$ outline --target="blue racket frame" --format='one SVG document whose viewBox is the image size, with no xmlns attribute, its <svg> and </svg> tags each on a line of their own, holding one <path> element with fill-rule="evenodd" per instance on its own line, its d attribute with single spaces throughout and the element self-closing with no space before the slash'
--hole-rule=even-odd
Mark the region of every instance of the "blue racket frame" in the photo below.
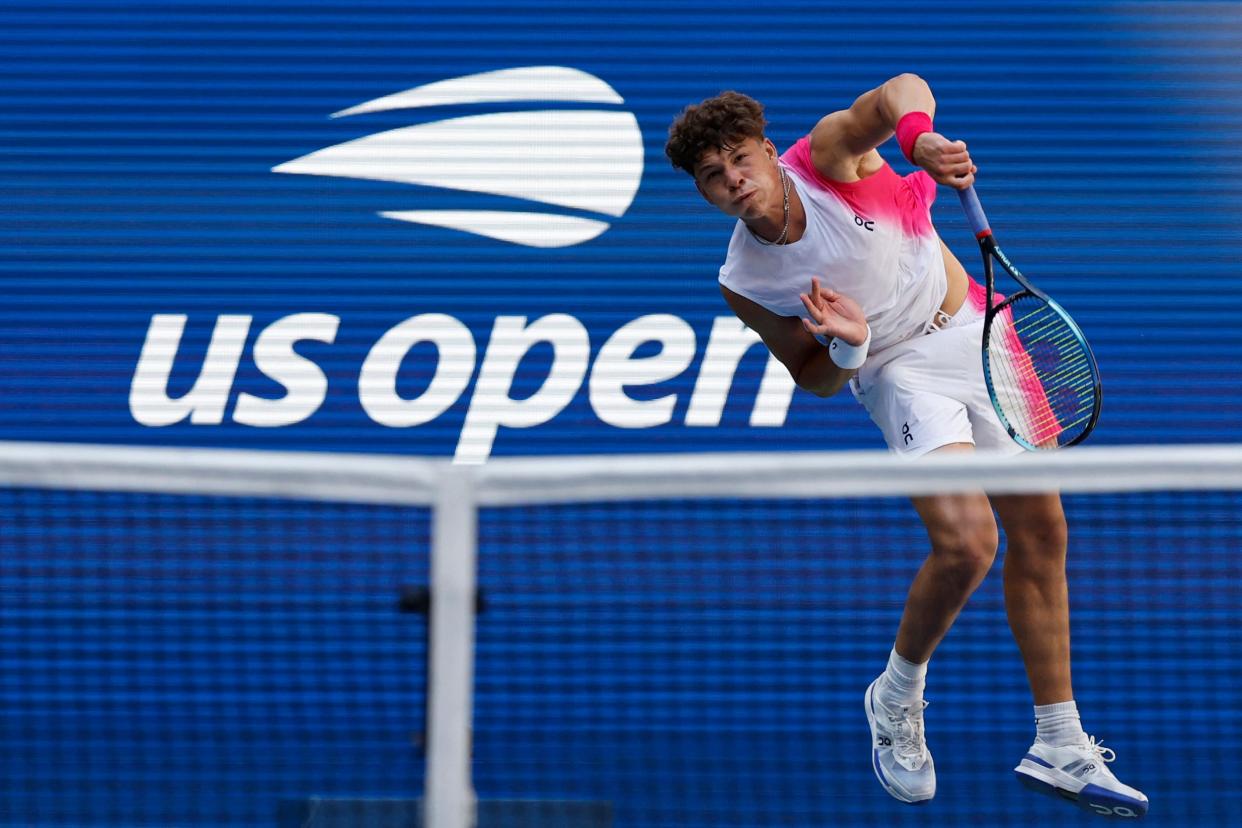
<svg viewBox="0 0 1242 828">
<path fill-rule="evenodd" d="M 1026 279 L 998 246 L 973 185 L 957 192 L 983 255 L 987 302 L 982 345 L 982 364 L 987 390 L 995 411 L 1012 439 L 1025 449 L 1031 451 L 1048 450 L 1048 447 L 1033 444 L 1017 432 L 1007 417 L 996 392 L 992 377 L 989 349 L 991 328 L 995 318 L 1014 302 L 1025 296 L 1031 296 L 1046 304 L 1064 321 L 1081 346 L 1087 358 L 1093 383 L 1093 408 L 1089 419 L 1083 430 L 1059 448 L 1076 445 L 1084 441 L 1095 428 L 1101 411 L 1103 394 L 1101 377 L 1094 354 L 1081 329 L 1064 308 Z M 1004 270 L 1023 288 L 994 305 L 995 281 L 993 260 L 999 261 Z"/>
</svg>

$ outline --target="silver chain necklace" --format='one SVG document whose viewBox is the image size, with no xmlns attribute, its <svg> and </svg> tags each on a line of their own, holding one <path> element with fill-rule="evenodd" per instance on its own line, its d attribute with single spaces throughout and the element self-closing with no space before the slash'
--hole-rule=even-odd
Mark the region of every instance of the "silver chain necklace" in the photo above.
<svg viewBox="0 0 1242 828">
<path fill-rule="evenodd" d="M 781 233 L 775 241 L 768 241 L 763 238 L 752 229 L 751 231 L 756 240 L 762 244 L 771 246 L 784 245 L 788 236 L 790 211 L 789 208 L 789 180 L 782 167 L 777 166 L 782 181 L 783 191 L 783 211 L 784 225 Z"/>
</svg>

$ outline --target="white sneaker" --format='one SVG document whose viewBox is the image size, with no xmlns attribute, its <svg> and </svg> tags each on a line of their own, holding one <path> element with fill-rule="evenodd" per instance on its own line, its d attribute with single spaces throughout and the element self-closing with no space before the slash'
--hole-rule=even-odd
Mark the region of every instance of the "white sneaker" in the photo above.
<svg viewBox="0 0 1242 828">
<path fill-rule="evenodd" d="M 1114 752 L 1096 741 L 1094 737 L 1088 737 L 1083 743 L 1055 748 L 1037 739 L 1015 770 L 1018 779 L 1026 786 L 1043 793 L 1060 796 L 1073 802 L 1083 809 L 1100 815 L 1127 818 L 1140 818 L 1148 811 L 1148 799 L 1142 792 L 1121 783 L 1105 765 L 1115 759 Z"/>
<path fill-rule="evenodd" d="M 921 700 L 914 706 L 891 706 L 884 702 L 878 688 L 885 677 L 881 676 L 871 683 L 865 694 L 865 708 L 872 735 L 872 767 L 877 777 L 889 794 L 903 802 L 916 804 L 928 801 L 934 796 L 936 787 L 934 763 L 925 743 L 923 712 L 928 703 Z"/>
</svg>

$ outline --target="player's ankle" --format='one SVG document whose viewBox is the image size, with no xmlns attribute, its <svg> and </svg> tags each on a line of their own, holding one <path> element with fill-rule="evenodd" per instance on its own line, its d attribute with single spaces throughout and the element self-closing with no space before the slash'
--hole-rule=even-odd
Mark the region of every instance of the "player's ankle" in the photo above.
<svg viewBox="0 0 1242 828">
<path fill-rule="evenodd" d="M 1035 740 L 1053 747 L 1061 747 L 1079 744 L 1088 739 L 1082 728 L 1079 714 L 1075 701 L 1069 701 L 1046 705 L 1038 705 L 1034 707 L 1037 731 Z"/>
<path fill-rule="evenodd" d="M 878 689 L 885 701 L 902 705 L 913 705 L 923 698 L 927 667 L 927 663 L 916 663 L 902 657 L 894 648 L 890 653 L 890 657 Z"/>
</svg>

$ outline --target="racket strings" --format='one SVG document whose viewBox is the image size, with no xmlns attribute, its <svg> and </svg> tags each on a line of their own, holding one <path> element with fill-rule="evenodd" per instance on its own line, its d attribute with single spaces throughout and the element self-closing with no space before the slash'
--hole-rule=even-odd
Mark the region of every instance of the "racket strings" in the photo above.
<svg viewBox="0 0 1242 828">
<path fill-rule="evenodd" d="M 1019 297 L 994 319 L 989 337 L 989 371 L 994 394 L 1008 426 L 1032 446 L 1051 448 L 1070 443 L 1088 426 L 1093 416 L 1097 386 L 1092 358 L 1072 325 L 1060 312 L 1036 296 Z"/>
<path fill-rule="evenodd" d="M 999 331 L 1002 373 L 1008 381 L 1004 383 L 1009 409 L 1019 413 L 1025 435 L 1033 444 L 1040 445 L 1064 436 L 1072 438 L 1074 427 L 1090 419 L 1094 382 L 1088 357 L 1074 333 L 1058 313 L 1037 300 L 1012 307 Z"/>
</svg>

